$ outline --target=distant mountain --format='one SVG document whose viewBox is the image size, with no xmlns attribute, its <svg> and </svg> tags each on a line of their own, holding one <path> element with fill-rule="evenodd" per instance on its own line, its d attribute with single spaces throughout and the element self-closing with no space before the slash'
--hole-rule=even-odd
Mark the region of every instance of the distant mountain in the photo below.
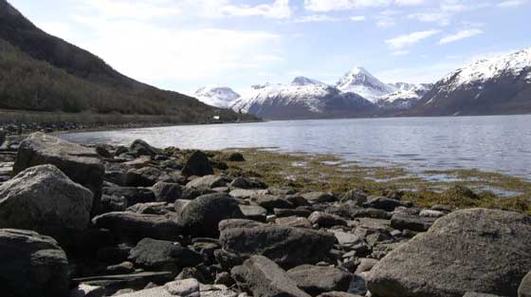
<svg viewBox="0 0 531 297">
<path fill-rule="evenodd" d="M 232 106 L 233 110 L 253 114 L 268 119 L 292 119 L 315 118 L 331 118 L 364 116 L 372 113 L 376 108 L 372 103 L 356 94 L 350 93 L 343 93 L 334 87 L 318 81 L 304 77 L 297 77 L 289 84 L 275 84 L 255 85 Z"/>
<path fill-rule="evenodd" d="M 512 53 L 478 61 L 458 69 L 449 74 L 437 82 L 431 90 L 427 92 L 410 113 L 416 115 L 436 116 L 443 115 L 474 115 L 497 114 L 531 113 L 531 48 L 526 48 Z"/>
<path fill-rule="evenodd" d="M 345 93 L 355 93 L 374 103 L 378 101 L 384 96 L 396 91 L 396 88 L 390 85 L 384 83 L 375 77 L 362 67 L 355 67 L 341 78 L 336 85 L 337 89 Z"/>
<path fill-rule="evenodd" d="M 230 88 L 226 87 L 204 87 L 199 89 L 194 93 L 194 97 L 195 97 L 202 102 L 209 105 L 221 108 L 230 108 L 240 96 L 239 94 L 234 91 Z"/>
<path fill-rule="evenodd" d="M 5 0 L 0 0 L 0 73 L 0 108 L 42 111 L 49 111 L 109 113 L 142 114 L 171 116 L 174 121 L 183 122 L 199 122 L 210 118 L 214 115 L 219 115 L 226 120 L 235 120 L 240 116 L 233 112 L 214 108 L 206 105 L 193 98 L 174 92 L 161 90 L 134 80 L 118 72 L 96 56 L 59 38 L 50 35 L 35 26 Z"/>
<path fill-rule="evenodd" d="M 389 84 L 389 85 L 396 89 L 394 92 L 384 95 L 377 100 L 377 105 L 381 108 L 387 110 L 406 110 L 411 108 L 416 105 L 419 100 L 432 88 L 433 84 L 417 84 L 401 82 Z"/>
</svg>

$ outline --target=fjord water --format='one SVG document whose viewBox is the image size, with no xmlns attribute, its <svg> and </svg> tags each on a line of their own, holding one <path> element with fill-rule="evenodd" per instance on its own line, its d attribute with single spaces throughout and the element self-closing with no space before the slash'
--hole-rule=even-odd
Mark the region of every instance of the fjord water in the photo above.
<svg viewBox="0 0 531 297">
<path fill-rule="evenodd" d="M 515 115 L 511 116 L 389 118 L 321 120 L 278 121 L 255 123 L 180 126 L 63 134 L 62 137 L 68 140 L 81 143 L 103 143 L 127 145 L 136 139 L 143 139 L 155 146 L 161 147 L 174 146 L 181 148 L 212 149 L 261 147 L 275 148 L 287 152 L 328 153 L 340 156 L 347 160 L 359 162 L 363 165 L 399 165 L 415 171 L 465 168 L 470 169 L 475 168 L 488 171 L 494 171 L 527 178 L 531 178 L 531 115 Z"/>
</svg>

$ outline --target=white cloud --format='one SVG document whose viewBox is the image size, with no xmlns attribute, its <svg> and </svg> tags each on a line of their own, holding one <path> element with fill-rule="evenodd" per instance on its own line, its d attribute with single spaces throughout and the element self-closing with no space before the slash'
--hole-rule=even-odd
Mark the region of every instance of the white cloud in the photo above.
<svg viewBox="0 0 531 297">
<path fill-rule="evenodd" d="M 508 1 L 503 1 L 496 6 L 501 7 L 508 8 L 513 7 L 517 7 L 526 4 L 527 1 L 523 0 L 506 0 Z"/>
<path fill-rule="evenodd" d="M 395 4 L 399 5 L 400 6 L 412 6 L 424 4 L 426 2 L 423 0 L 395 0 Z"/>
<path fill-rule="evenodd" d="M 362 16 L 340 17 L 332 16 L 324 14 L 316 14 L 312 15 L 308 15 L 298 18 L 294 19 L 293 22 L 298 23 L 322 22 L 337 22 L 344 21 L 361 22 L 366 20 L 366 16 Z"/>
<path fill-rule="evenodd" d="M 440 11 L 436 12 L 427 12 L 413 13 L 406 16 L 410 19 L 415 19 L 422 22 L 431 22 L 438 23 L 445 26 L 449 24 L 452 15 L 446 12 Z"/>
<path fill-rule="evenodd" d="M 439 44 L 446 44 L 454 42 L 472 37 L 483 33 L 484 32 L 480 29 L 474 28 L 476 29 L 467 29 L 459 31 L 454 34 L 449 35 L 445 36 L 439 40 Z"/>
<path fill-rule="evenodd" d="M 437 30 L 427 30 L 425 31 L 420 31 L 402 35 L 386 40 L 385 43 L 389 45 L 392 49 L 397 50 L 401 50 L 405 48 L 409 47 L 421 41 L 437 34 L 441 31 Z"/>
<path fill-rule="evenodd" d="M 304 3 L 306 9 L 311 11 L 324 12 L 343 10 L 349 10 L 357 8 L 386 6 L 393 2 L 389 0 L 305 0 Z"/>
<path fill-rule="evenodd" d="M 359 22 L 364 21 L 367 19 L 365 18 L 367 17 L 363 16 L 359 15 L 361 16 L 352 16 L 348 18 L 352 21 Z"/>
<path fill-rule="evenodd" d="M 289 4 L 289 0 L 276 0 L 271 4 L 262 4 L 254 6 L 246 5 L 224 5 L 221 10 L 221 13 L 232 16 L 261 16 L 271 18 L 282 19 L 291 18 L 292 12 Z"/>
</svg>

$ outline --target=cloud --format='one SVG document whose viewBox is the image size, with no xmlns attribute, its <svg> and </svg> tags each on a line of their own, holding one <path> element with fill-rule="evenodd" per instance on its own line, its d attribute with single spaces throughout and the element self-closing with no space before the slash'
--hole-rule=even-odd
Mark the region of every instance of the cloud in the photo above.
<svg viewBox="0 0 531 297">
<path fill-rule="evenodd" d="M 503 1 L 496 6 L 506 8 L 517 7 L 526 4 L 527 1 L 523 0 L 506 0 L 508 1 Z"/>
<path fill-rule="evenodd" d="M 361 16 L 352 16 L 348 18 L 352 21 L 359 22 L 364 21 L 367 19 L 365 18 L 367 17 L 363 16 L 359 15 Z"/>
<path fill-rule="evenodd" d="M 332 16 L 324 14 L 315 14 L 313 15 L 308 15 L 294 19 L 293 22 L 298 23 L 324 22 L 339 22 L 344 21 L 361 22 L 366 20 L 366 17 L 361 15 L 359 16 L 344 17 L 340 17 Z"/>
<path fill-rule="evenodd" d="M 221 9 L 221 13 L 226 15 L 233 16 L 260 16 L 269 18 L 282 19 L 286 19 L 291 17 L 292 13 L 289 3 L 289 0 L 276 0 L 271 4 L 262 4 L 254 6 L 248 5 L 224 5 Z"/>
<path fill-rule="evenodd" d="M 413 13 L 406 16 L 410 19 L 414 19 L 423 22 L 431 22 L 438 23 L 445 26 L 449 24 L 451 19 L 452 15 L 446 12 L 440 11 L 436 12 L 427 12 Z"/>
<path fill-rule="evenodd" d="M 398 36 L 384 41 L 393 49 L 396 50 L 401 50 L 405 48 L 409 47 L 421 41 L 437 34 L 441 31 L 439 30 L 428 30 L 424 31 L 420 31 L 407 34 Z"/>
<path fill-rule="evenodd" d="M 304 5 L 307 10 L 319 12 L 324 12 L 344 10 L 349 10 L 357 8 L 374 7 L 378 7 L 385 6 L 389 5 L 392 1 L 388 0 L 305 0 Z"/>
<path fill-rule="evenodd" d="M 452 43 L 457 41 L 473 37 L 474 36 L 479 35 L 483 33 L 484 32 L 480 29 L 474 28 L 476 29 L 467 29 L 459 31 L 454 34 L 449 35 L 445 36 L 439 40 L 439 44 L 443 45 L 444 44 Z"/>
</svg>

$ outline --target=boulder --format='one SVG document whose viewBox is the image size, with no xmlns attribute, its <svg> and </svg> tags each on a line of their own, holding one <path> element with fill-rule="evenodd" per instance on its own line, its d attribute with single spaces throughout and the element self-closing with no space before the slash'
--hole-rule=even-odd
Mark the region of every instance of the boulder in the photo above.
<svg viewBox="0 0 531 297">
<path fill-rule="evenodd" d="M 524 214 L 498 210 L 476 209 L 468 209 L 456 211 L 439 219 L 435 223 L 426 233 L 420 234 L 393 250 L 386 256 L 371 270 L 368 280 L 368 288 L 375 296 L 406 296 L 461 297 L 467 292 L 478 292 L 506 296 L 516 296 L 519 283 L 531 266 L 531 218 Z"/>
<path fill-rule="evenodd" d="M 35 230 L 41 233 L 53 236 L 63 240 L 72 232 L 86 229 L 90 221 L 90 212 L 92 208 L 93 196 L 92 192 L 86 188 L 74 182 L 55 166 L 51 165 L 41 165 L 26 169 L 10 180 L 0 185 L 0 227 Z"/>
<path fill-rule="evenodd" d="M 246 218 L 257 221 L 264 222 L 266 221 L 267 214 L 267 210 L 264 208 L 260 206 L 256 205 L 239 205 L 241 211 L 245 218 Z"/>
<path fill-rule="evenodd" d="M 214 172 L 207 155 L 200 151 L 195 151 L 188 157 L 182 170 L 182 174 L 186 176 L 199 176 L 212 175 Z"/>
<path fill-rule="evenodd" d="M 180 233 L 180 228 L 178 224 L 172 220 L 164 216 L 160 215 L 142 214 L 131 212 L 111 212 L 95 217 L 92 221 L 97 227 L 109 229 L 117 237 L 129 241 L 134 242 L 147 237 L 156 239 L 167 240 L 178 240 Z"/>
<path fill-rule="evenodd" d="M 259 195 L 254 197 L 255 200 L 257 204 L 271 212 L 275 209 L 282 209 L 293 208 L 294 206 L 293 204 L 282 197 L 280 196 L 265 194 L 267 195 Z"/>
<path fill-rule="evenodd" d="M 275 222 L 277 225 L 294 227 L 305 228 L 312 228 L 312 225 L 309 220 L 303 217 L 291 216 L 287 217 L 283 217 L 277 218 L 276 217 Z"/>
<path fill-rule="evenodd" d="M 314 211 L 308 218 L 309 221 L 313 224 L 323 228 L 331 227 L 336 226 L 346 226 L 348 222 L 344 219 L 340 217 L 335 215 L 317 211 Z"/>
<path fill-rule="evenodd" d="M 228 155 L 227 160 L 233 162 L 244 162 L 245 160 L 244 155 L 238 152 L 233 152 Z"/>
<path fill-rule="evenodd" d="M 331 291 L 347 291 L 349 287 L 352 278 L 352 274 L 343 271 L 336 268 L 325 266 L 301 265 L 287 271 L 288 276 L 296 282 L 298 287 L 313 296 L 319 295 L 321 293 Z"/>
<path fill-rule="evenodd" d="M 224 250 L 230 253 L 238 254 L 242 257 L 248 257 L 252 255 L 262 255 L 267 257 L 284 267 L 292 267 L 304 264 L 313 264 L 325 259 L 336 240 L 333 234 L 326 232 L 307 229 L 272 225 L 258 224 L 255 225 L 221 229 L 220 242 Z"/>
<path fill-rule="evenodd" d="M 53 238 L 30 231 L 10 229 L 0 229 L 0 291 L 2 296 L 11 297 L 63 297 L 68 296 L 70 278 L 67 258 L 65 253 Z"/>
<path fill-rule="evenodd" d="M 153 147 L 143 140 L 138 139 L 134 141 L 133 142 L 128 149 L 128 153 L 136 157 L 143 156 L 149 156 L 153 157 L 161 153 L 162 152 L 158 149 Z"/>
<path fill-rule="evenodd" d="M 151 188 L 154 194 L 156 199 L 155 200 L 159 202 L 164 202 L 173 203 L 176 199 L 181 199 L 183 190 L 181 185 L 176 183 L 162 182 L 158 182 Z"/>
<path fill-rule="evenodd" d="M 396 208 L 402 206 L 406 206 L 401 201 L 385 197 L 370 197 L 368 201 L 364 203 L 363 204 L 364 207 L 370 208 L 381 209 L 387 211 L 392 211 Z"/>
<path fill-rule="evenodd" d="M 414 231 L 421 232 L 427 231 L 434 222 L 436 218 L 425 217 L 421 217 L 413 215 L 394 214 L 391 219 L 391 227 L 399 230 L 403 230 L 405 229 Z"/>
<path fill-rule="evenodd" d="M 318 297 L 364 297 L 361 295 L 348 293 L 346 292 L 342 292 L 332 291 L 330 292 L 326 292 L 319 295 Z"/>
<path fill-rule="evenodd" d="M 125 187 L 114 186 L 110 187 L 103 187 L 103 194 L 113 198 L 105 198 L 113 200 L 120 199 L 124 199 L 127 208 L 128 207 L 138 203 L 144 203 L 153 202 L 156 200 L 155 195 L 152 190 L 147 188 L 133 187 Z"/>
<path fill-rule="evenodd" d="M 132 187 L 150 187 L 157 183 L 160 179 L 164 177 L 164 173 L 159 169 L 155 167 L 150 166 L 146 166 L 138 169 L 130 169 L 125 175 L 125 185 Z"/>
<path fill-rule="evenodd" d="M 93 194 L 93 204 L 92 215 L 98 212 L 104 173 L 104 168 L 95 149 L 86 147 L 65 141 L 53 136 L 42 133 L 33 133 L 21 142 L 13 169 L 14 173 L 17 174 L 29 167 L 46 164 L 51 164 L 56 166 L 71 179 L 89 189 Z"/>
<path fill-rule="evenodd" d="M 147 238 L 143 238 L 130 252 L 129 260 L 139 267 L 152 271 L 173 271 L 177 272 L 184 267 L 193 267 L 202 262 L 202 258 L 201 255 L 185 247 L 183 247 L 177 242 L 158 240 Z"/>
<path fill-rule="evenodd" d="M 359 206 L 362 206 L 367 200 L 367 194 L 364 192 L 360 190 L 350 190 L 342 195 L 340 198 L 341 202 L 352 201 L 355 205 Z"/>
<path fill-rule="evenodd" d="M 209 189 L 210 188 L 223 187 L 227 185 L 230 181 L 231 180 L 226 177 L 222 176 L 210 175 L 206 175 L 192 180 L 186 184 L 186 188 L 205 188 Z"/>
<path fill-rule="evenodd" d="M 262 181 L 258 179 L 254 178 L 241 177 L 237 177 L 230 183 L 230 187 L 234 188 L 249 189 L 266 189 L 267 185 Z"/>
<path fill-rule="evenodd" d="M 223 219 L 237 218 L 242 218 L 244 217 L 239 207 L 239 202 L 226 194 L 222 193 L 216 193 L 214 194 L 209 194 L 198 197 L 185 205 L 180 213 L 178 221 L 183 230 L 189 234 L 198 237 L 202 236 L 213 237 L 219 236 L 218 225 Z"/>
<path fill-rule="evenodd" d="M 245 288 L 252 293 L 253 296 L 258 297 L 311 297 L 306 293 L 298 288 L 296 282 L 291 279 L 286 272 L 275 263 L 269 259 L 263 256 L 252 256 L 241 265 L 234 267 L 231 271 L 232 276 L 240 286 Z"/>
<path fill-rule="evenodd" d="M 313 204 L 316 203 L 320 203 L 333 202 L 337 201 L 337 197 L 335 197 L 332 193 L 322 192 L 309 192 L 311 193 L 306 193 L 301 196 L 306 199 L 309 202 Z"/>
<path fill-rule="evenodd" d="M 518 297 L 531 297 L 531 269 L 522 280 L 519 286 L 518 291 Z"/>
</svg>

